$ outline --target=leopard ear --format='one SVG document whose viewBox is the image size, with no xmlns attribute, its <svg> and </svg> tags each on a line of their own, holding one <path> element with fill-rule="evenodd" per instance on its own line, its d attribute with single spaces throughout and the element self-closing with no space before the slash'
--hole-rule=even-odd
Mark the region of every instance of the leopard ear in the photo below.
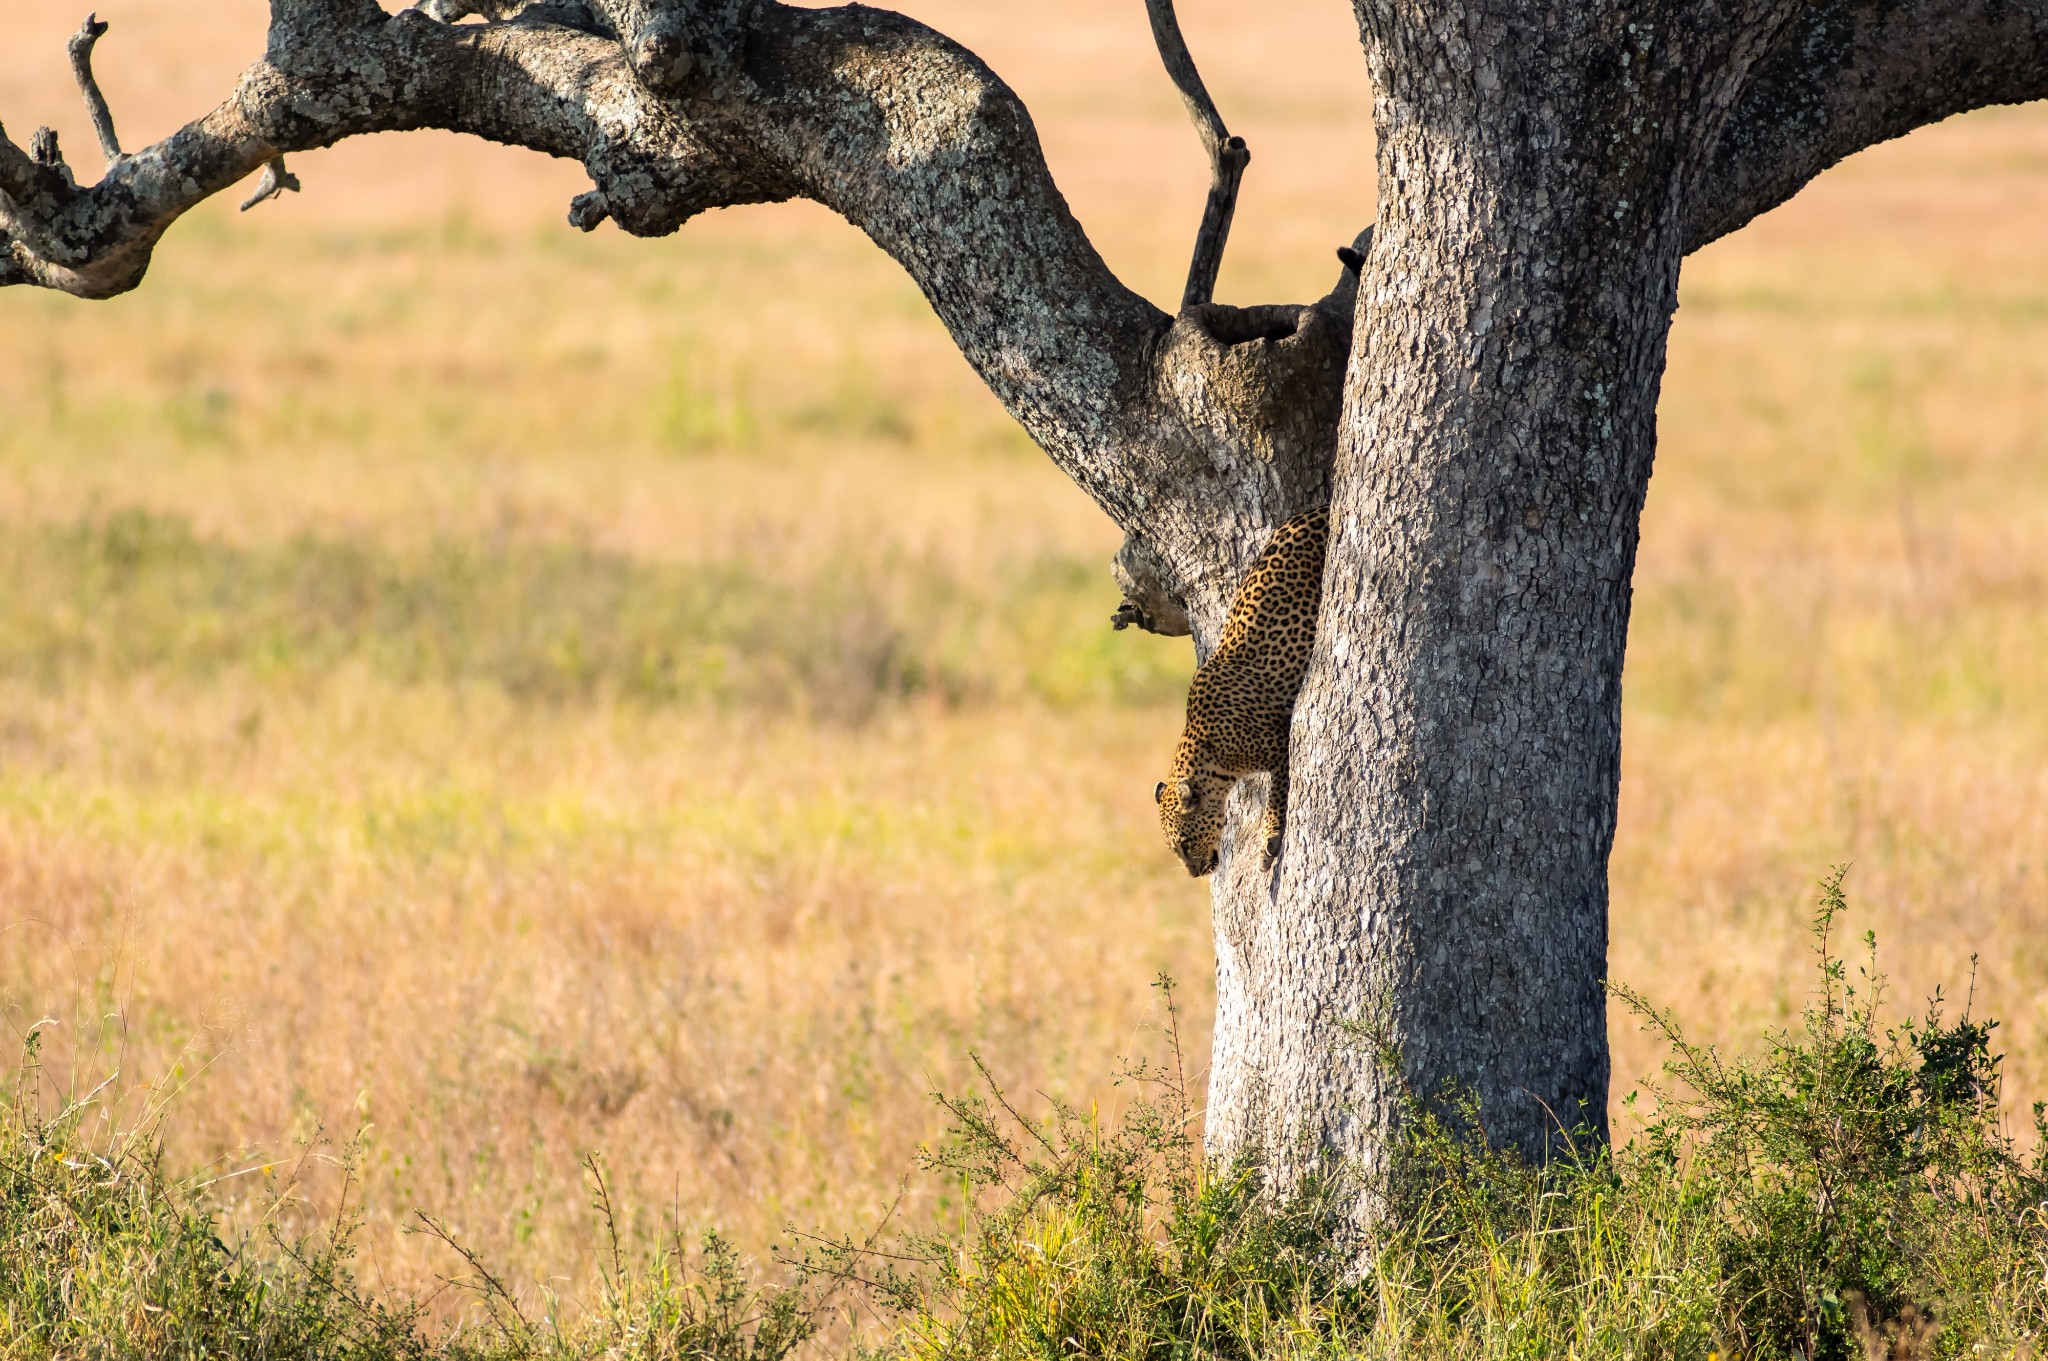
<svg viewBox="0 0 2048 1361">
<path fill-rule="evenodd" d="M 1176 795 L 1184 806 L 1192 804 L 1194 797 L 1194 787 L 1190 780 L 1183 779 L 1176 782 Z"/>
<path fill-rule="evenodd" d="M 1155 804 L 1162 804 L 1166 786 L 1164 781 L 1160 781 L 1155 788 Z"/>
</svg>

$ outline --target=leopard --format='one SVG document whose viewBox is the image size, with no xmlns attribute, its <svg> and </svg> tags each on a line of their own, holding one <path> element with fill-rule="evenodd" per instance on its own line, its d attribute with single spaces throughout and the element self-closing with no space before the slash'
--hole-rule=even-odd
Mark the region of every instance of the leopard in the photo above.
<svg viewBox="0 0 2048 1361">
<path fill-rule="evenodd" d="M 1195 672 L 1188 693 L 1185 724 L 1167 779 L 1158 783 L 1154 796 L 1166 841 L 1192 877 L 1203 877 L 1218 868 L 1226 799 L 1237 780 L 1263 772 L 1272 777 L 1263 823 L 1263 865 L 1269 872 L 1279 856 L 1287 817 L 1290 725 L 1311 652 L 1320 608 L 1329 519 L 1326 505 L 1287 519 L 1255 560 L 1234 598 L 1218 647 Z"/>
</svg>

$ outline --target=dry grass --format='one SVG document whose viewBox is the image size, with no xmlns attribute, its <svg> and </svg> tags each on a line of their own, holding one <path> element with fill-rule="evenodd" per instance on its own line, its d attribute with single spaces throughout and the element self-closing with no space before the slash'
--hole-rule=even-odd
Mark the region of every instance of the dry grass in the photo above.
<svg viewBox="0 0 2048 1361">
<path fill-rule="evenodd" d="M 1207 1014 L 1206 898 L 1158 846 L 1145 794 L 1172 738 L 1184 645 L 1108 634 L 1110 527 L 1008 426 L 897 270 L 839 222 L 803 206 L 717 215 L 665 243 L 577 237 L 558 222 L 577 173 L 453 139 L 412 138 L 301 158 L 308 195 L 240 219 L 218 206 L 175 230 L 141 293 L 100 307 L 9 292 L 0 312 L 0 1008 L 11 1031 L 56 1016 L 49 1056 L 83 1083 L 118 1065 L 136 1104 L 178 1090 L 173 1160 L 257 1168 L 315 1132 L 365 1132 L 370 1280 L 412 1287 L 454 1264 L 400 1226 L 421 1205 L 528 1279 L 582 1278 L 591 1238 L 577 1159 L 601 1148 L 646 1227 L 672 1213 L 761 1247 L 787 1220 L 833 1229 L 867 1222 L 936 1121 L 923 1093 L 978 1048 L 1008 1087 L 1105 1098 L 1114 1055 L 1152 1046 L 1150 977 L 1170 967 L 1199 1031 Z M 2048 1096 L 2048 307 L 2048 116 L 2036 110 L 1981 114 L 1863 157 L 1689 267 L 1639 576 L 1615 899 L 1614 974 L 1676 1008 L 1701 1039 L 1745 1041 L 1797 1012 L 1811 883 L 1831 861 L 1854 860 L 1851 892 L 1909 994 L 1978 969 L 1978 1006 L 2004 1018 L 2014 1098 Z M 1132 7 L 948 3 L 912 6 L 987 55 L 1031 100 L 1059 175 L 1114 266 L 1157 299 L 1175 294 L 1203 184 L 1199 160 Z M 1257 154 L 1222 295 L 1237 302 L 1320 293 L 1371 201 L 1363 83 L 1344 4 L 1331 0 L 1273 22 L 1249 6 L 1188 5 L 1190 38 Z M 219 96 L 259 42 L 262 5 L 132 0 L 111 9 L 103 68 L 127 140 L 157 135 Z M 49 117 L 78 157 L 90 146 L 60 56 L 75 13 L 35 0 L 0 58 L 0 112 L 17 131 Z M 651 661 L 605 648 L 624 621 L 688 633 Z M 1620 1026 L 1617 1072 L 1648 1072 L 1656 1051 Z M 722 583 L 715 599 L 690 595 L 688 567 Z"/>
</svg>

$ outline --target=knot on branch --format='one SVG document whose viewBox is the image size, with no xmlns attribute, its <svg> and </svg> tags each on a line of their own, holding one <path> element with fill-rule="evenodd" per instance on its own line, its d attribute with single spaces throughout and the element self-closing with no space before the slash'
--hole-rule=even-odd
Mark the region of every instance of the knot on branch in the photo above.
<svg viewBox="0 0 2048 1361">
<path fill-rule="evenodd" d="M 740 0 L 658 0 L 633 7 L 638 11 L 622 30 L 628 63 L 642 87 L 667 98 L 699 93 L 721 94 L 744 60 L 747 6 Z"/>
<path fill-rule="evenodd" d="M 600 137 L 586 155 L 585 166 L 595 188 L 572 201 L 569 222 L 586 233 L 608 219 L 632 236 L 655 237 L 673 233 L 692 217 L 712 207 L 781 200 L 788 192 L 761 185 L 705 147 L 669 148 L 665 156 L 651 156 L 628 141 Z"/>
<path fill-rule="evenodd" d="M 628 144 L 601 138 L 592 148 L 584 164 L 596 188 L 572 201 L 570 222 L 587 233 L 608 218 L 629 234 L 646 237 L 665 235 L 677 229 L 690 213 L 680 212 L 659 165 L 651 158 L 638 153 Z"/>
<path fill-rule="evenodd" d="M 1132 626 L 1164 636 L 1189 636 L 1193 630 L 1179 592 L 1169 583 L 1176 579 L 1169 566 L 1148 544 L 1128 535 L 1112 562 L 1112 574 L 1125 595 L 1110 620 L 1117 631 Z"/>
<path fill-rule="evenodd" d="M 573 198 L 567 215 L 569 224 L 577 230 L 586 234 L 593 231 L 610 217 L 610 208 L 602 191 L 592 190 Z"/>
</svg>

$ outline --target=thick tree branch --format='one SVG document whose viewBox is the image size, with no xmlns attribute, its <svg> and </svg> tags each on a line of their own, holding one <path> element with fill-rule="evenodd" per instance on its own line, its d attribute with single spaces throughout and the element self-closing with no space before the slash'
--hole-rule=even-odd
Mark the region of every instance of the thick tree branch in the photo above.
<svg viewBox="0 0 2048 1361">
<path fill-rule="evenodd" d="M 1147 0 L 1147 8 L 1156 45 L 1169 75 L 1180 94 L 1208 154 L 1212 170 L 1212 182 L 1182 298 L 1183 309 L 1211 302 L 1234 215 L 1237 196 L 1251 154 L 1243 138 L 1230 135 L 1200 76 L 1178 24 L 1172 0 Z"/>
<path fill-rule="evenodd" d="M 268 52 L 227 103 L 164 142 L 124 159 L 97 185 L 78 189 L 10 144 L 0 146 L 0 222 L 11 277 L 93 298 L 136 285 L 155 242 L 177 216 L 283 154 L 370 132 L 427 127 L 448 128 L 584 162 L 596 186 L 576 207 L 580 226 L 608 218 L 634 234 L 665 234 L 706 208 L 806 195 L 840 211 L 908 267 L 977 366 L 1013 407 L 1037 411 L 1034 434 L 1106 448 L 1115 419 L 1149 383 L 1149 351 L 1168 319 L 1114 280 L 1052 184 L 1027 115 L 1012 93 L 969 53 L 904 18 L 872 10 L 811 11 L 759 6 L 736 50 L 722 59 L 738 72 L 734 89 L 686 88 L 672 97 L 650 92 L 632 61 L 634 45 L 590 32 L 603 19 L 580 6 L 524 6 L 509 23 L 446 26 L 413 11 L 393 17 L 356 0 L 278 5 Z"/>
<path fill-rule="evenodd" d="M 273 153 L 249 127 L 238 106 L 231 102 L 155 146 L 117 162 L 98 186 L 80 190 L 62 164 L 49 155 L 30 159 L 0 133 L 0 284 L 32 283 L 89 298 L 104 298 L 131 289 L 143 274 L 152 246 L 174 219 L 209 195 L 228 187 L 265 162 Z"/>
<path fill-rule="evenodd" d="M 1332 295 L 1312 305 L 1242 309 L 1197 304 L 1174 319 L 1123 286 L 1102 261 L 1051 179 L 1029 115 L 1014 94 L 973 54 L 907 17 L 859 6 L 816 11 L 740 0 L 444 0 L 433 13 L 483 13 L 486 24 L 444 24 L 422 8 L 389 15 L 370 0 L 275 0 L 268 49 L 222 106 L 158 144 L 118 159 L 99 183 L 80 188 L 51 153 L 38 160 L 0 137 L 0 283 L 30 283 L 94 299 L 136 287 L 163 232 L 185 211 L 263 169 L 252 203 L 291 183 L 281 157 L 367 133 L 439 127 L 582 162 L 594 185 L 571 205 L 571 222 L 587 230 L 608 219 L 634 235 L 664 235 L 708 208 L 804 196 L 828 206 L 865 232 L 911 274 L 971 364 L 1045 451 L 1137 539 L 1125 561 L 1142 569 L 1143 621 L 1210 637 L 1246 564 L 1282 519 L 1326 497 L 1357 274 L 1347 268 Z"/>
<path fill-rule="evenodd" d="M 1785 201 L 1825 169 L 1861 149 L 1970 109 L 2048 97 L 2048 0 L 1814 0 L 1802 7 L 1754 70 L 1697 191 L 1687 249 L 1698 249 Z"/>
</svg>

